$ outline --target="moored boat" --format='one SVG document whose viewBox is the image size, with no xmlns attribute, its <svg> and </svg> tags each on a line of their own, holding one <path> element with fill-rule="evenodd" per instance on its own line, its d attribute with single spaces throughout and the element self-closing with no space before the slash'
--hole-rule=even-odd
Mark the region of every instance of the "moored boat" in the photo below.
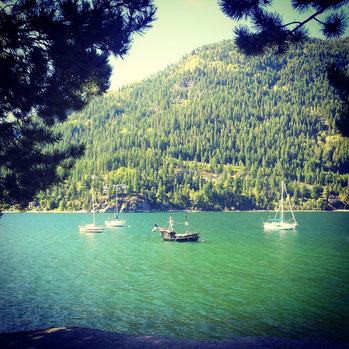
<svg viewBox="0 0 349 349">
<path fill-rule="evenodd" d="M 92 191 L 92 207 L 93 219 L 93 223 L 88 224 L 81 226 L 79 226 L 79 232 L 82 233 L 102 233 L 104 232 L 104 228 L 103 226 L 99 226 L 95 224 L 95 210 L 93 189 Z"/>
<path fill-rule="evenodd" d="M 114 214 L 114 218 L 110 220 L 106 220 L 105 223 L 106 227 L 109 228 L 113 228 L 122 227 L 126 225 L 126 220 L 122 219 L 119 219 L 118 214 L 118 200 L 117 196 L 118 184 L 116 187 L 115 205 Z"/>
<path fill-rule="evenodd" d="M 182 234 L 179 234 L 175 232 L 173 227 L 174 223 L 172 216 L 173 215 L 170 215 L 169 222 L 167 227 L 161 227 L 156 224 L 154 224 L 153 232 L 154 231 L 159 230 L 161 238 L 165 241 L 189 242 L 193 242 L 197 241 L 200 236 L 200 233 L 193 232 L 189 232 L 189 224 L 187 220 L 187 216 L 185 216 L 186 219 L 184 223 L 186 227 L 186 233 Z"/>
<path fill-rule="evenodd" d="M 281 189 L 281 193 L 280 208 L 275 214 L 275 218 L 269 218 L 267 222 L 264 222 L 264 229 L 267 230 L 295 230 L 298 224 L 295 218 L 291 205 L 290 201 L 288 197 L 286 187 L 283 181 L 282 182 Z M 284 202 L 284 192 L 286 195 L 286 197 L 289 204 L 289 208 L 291 213 L 291 218 L 287 220 L 285 219 Z"/>
<path fill-rule="evenodd" d="M 108 228 L 120 227 L 124 227 L 126 224 L 126 220 L 122 220 L 118 218 L 118 216 L 117 215 L 114 219 L 105 221 L 105 226 Z"/>
<path fill-rule="evenodd" d="M 103 226 L 99 226 L 94 223 L 90 224 L 88 224 L 81 226 L 79 226 L 79 232 L 84 233 L 102 233 L 104 232 L 104 228 Z"/>
</svg>

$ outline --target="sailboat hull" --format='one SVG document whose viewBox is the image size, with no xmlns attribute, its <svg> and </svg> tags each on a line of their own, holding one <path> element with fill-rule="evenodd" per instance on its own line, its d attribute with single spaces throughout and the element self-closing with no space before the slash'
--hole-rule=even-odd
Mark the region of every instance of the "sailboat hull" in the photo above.
<svg viewBox="0 0 349 349">
<path fill-rule="evenodd" d="M 265 222 L 264 225 L 264 229 L 267 230 L 295 230 L 297 225 L 297 223 L 278 222 Z"/>
<path fill-rule="evenodd" d="M 82 233 L 103 233 L 104 231 L 104 230 L 103 226 L 98 226 L 94 224 L 86 224 L 88 225 L 80 226 L 79 227 L 79 232 Z"/>
<path fill-rule="evenodd" d="M 105 221 L 105 225 L 108 229 L 109 228 L 124 227 L 126 224 L 126 220 L 111 220 L 109 221 Z"/>
</svg>

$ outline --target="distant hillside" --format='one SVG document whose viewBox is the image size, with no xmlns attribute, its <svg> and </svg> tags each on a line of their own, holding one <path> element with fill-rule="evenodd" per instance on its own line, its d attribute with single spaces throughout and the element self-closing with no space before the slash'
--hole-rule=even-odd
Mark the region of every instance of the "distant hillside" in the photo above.
<svg viewBox="0 0 349 349">
<path fill-rule="evenodd" d="M 39 195 L 33 204 L 47 209 L 74 210 L 90 208 L 90 196 L 91 174 L 96 176 L 95 185 L 100 205 L 113 198 L 112 184 L 119 183 L 128 185 L 126 194 L 137 193 L 154 209 L 191 209 L 214 210 L 273 209 L 278 199 L 281 179 L 285 179 L 295 207 L 305 209 L 349 208 L 348 167 L 349 141 L 336 134 L 334 127 L 339 110 L 338 96 L 326 81 L 325 66 L 332 61 L 349 70 L 349 39 L 328 41 L 315 40 L 280 58 L 269 55 L 263 57 L 251 58 L 239 54 L 230 40 L 198 48 L 175 64 L 150 78 L 94 100 L 82 113 L 74 114 L 59 129 L 64 132 L 63 143 L 84 142 L 87 146 L 86 156 L 78 162 L 66 184 Z"/>
</svg>

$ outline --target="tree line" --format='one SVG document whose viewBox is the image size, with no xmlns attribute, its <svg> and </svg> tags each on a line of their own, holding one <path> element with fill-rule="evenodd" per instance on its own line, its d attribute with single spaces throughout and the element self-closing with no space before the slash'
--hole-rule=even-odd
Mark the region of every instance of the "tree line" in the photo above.
<svg viewBox="0 0 349 349">
<path fill-rule="evenodd" d="M 278 202 L 281 180 L 285 180 L 295 209 L 324 209 L 347 208 L 349 204 L 348 171 L 349 142 L 336 132 L 335 124 L 340 114 L 339 96 L 326 80 L 326 64 L 334 63 L 347 70 L 349 39 L 316 40 L 291 48 L 287 54 L 276 57 L 271 53 L 256 57 L 242 56 L 231 40 L 198 48 L 182 58 L 178 63 L 151 77 L 95 99 L 81 112 L 71 114 L 66 122 L 57 126 L 56 131 L 63 135 L 62 146 L 82 143 L 86 144 L 86 155 L 78 161 L 64 184 L 40 193 L 31 204 L 41 209 L 74 210 L 91 208 L 91 186 L 94 186 L 99 202 L 113 199 L 112 185 L 118 183 L 128 185 L 126 194 L 135 193 L 143 195 L 154 209 L 242 210 L 251 209 L 274 209 Z M 96 179 L 91 182 L 92 173 Z"/>
</svg>

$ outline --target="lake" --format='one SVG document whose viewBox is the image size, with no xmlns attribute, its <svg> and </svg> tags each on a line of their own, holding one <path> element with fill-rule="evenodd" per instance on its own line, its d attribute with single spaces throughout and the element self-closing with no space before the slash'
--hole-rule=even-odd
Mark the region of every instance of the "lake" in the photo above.
<svg viewBox="0 0 349 349">
<path fill-rule="evenodd" d="M 0 332 L 40 329 L 56 326 L 77 326 L 133 334 L 154 335 L 201 340 L 216 340 L 244 336 L 273 336 L 295 338 L 320 338 L 343 341 L 349 338 L 349 212 L 321 212 L 295 213 L 299 224 L 298 230 L 285 232 L 264 232 L 262 221 L 268 218 L 268 212 L 189 212 L 190 229 L 202 232 L 198 243 L 163 242 L 158 232 L 152 232 L 153 224 L 166 225 L 170 213 L 130 213 L 122 215 L 127 221 L 127 227 L 106 230 L 104 234 L 83 234 L 78 232 L 78 226 L 92 221 L 91 214 L 19 213 L 4 214 L 0 221 Z M 184 222 L 184 212 L 173 212 L 175 222 Z M 101 225 L 110 215 L 96 214 L 96 222 Z M 184 231 L 184 225 L 178 225 L 178 231 Z"/>
</svg>

